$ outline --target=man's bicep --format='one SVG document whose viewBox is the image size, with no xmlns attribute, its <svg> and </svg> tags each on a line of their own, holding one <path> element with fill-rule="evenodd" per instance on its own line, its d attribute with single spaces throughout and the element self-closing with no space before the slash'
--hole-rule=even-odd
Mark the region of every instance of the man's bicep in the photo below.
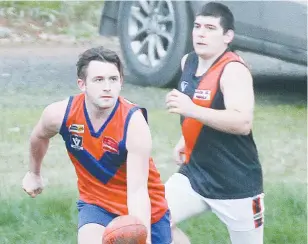
<svg viewBox="0 0 308 244">
<path fill-rule="evenodd" d="M 148 179 L 149 163 L 149 158 L 144 154 L 140 153 L 128 152 L 127 157 L 127 178 L 128 190 L 129 192 L 133 192 L 140 188 L 148 187 L 147 186 Z"/>
<path fill-rule="evenodd" d="M 42 139 L 45 139 L 50 138 L 56 135 L 59 131 L 61 123 L 61 117 L 63 117 L 61 113 L 62 109 L 61 108 L 61 104 L 57 103 L 59 104 L 52 104 L 47 106 L 42 113 L 41 117 L 40 118 L 33 131 L 32 135 Z"/>
<path fill-rule="evenodd" d="M 135 153 L 149 154 L 152 148 L 152 142 L 150 130 L 148 125 L 144 117 L 140 111 L 136 111 L 132 116 L 129 122 L 127 133 L 127 137 L 126 146 L 128 151 Z"/>
<path fill-rule="evenodd" d="M 224 97 L 224 104 L 226 109 L 230 109 L 235 110 L 239 112 L 250 113 L 252 114 L 254 109 L 254 99 L 253 82 L 252 77 L 249 71 L 243 64 L 239 63 L 230 63 L 226 68 L 221 78 L 221 86 Z"/>
<path fill-rule="evenodd" d="M 141 186 L 147 187 L 147 183 L 149 167 L 149 162 L 152 145 L 151 137 L 149 128 L 141 113 L 139 112 L 134 113 L 131 119 L 128 127 L 126 147 L 128 152 L 127 157 L 127 170 L 128 184 L 130 189 L 135 189 Z"/>
</svg>

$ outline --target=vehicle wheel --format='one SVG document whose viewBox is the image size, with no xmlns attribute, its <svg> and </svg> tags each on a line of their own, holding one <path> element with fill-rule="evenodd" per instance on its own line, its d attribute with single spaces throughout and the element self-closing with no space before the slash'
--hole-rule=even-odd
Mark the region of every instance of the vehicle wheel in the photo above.
<svg viewBox="0 0 308 244">
<path fill-rule="evenodd" d="M 134 78 L 130 82 L 137 85 L 163 87 L 173 85 L 178 81 L 181 70 L 180 63 L 181 59 L 187 52 L 191 50 L 191 40 L 192 20 L 190 12 L 185 2 L 164 0 L 160 1 L 144 1 L 132 1 L 122 2 L 119 11 L 118 34 L 123 55 L 124 60 L 129 71 Z"/>
</svg>

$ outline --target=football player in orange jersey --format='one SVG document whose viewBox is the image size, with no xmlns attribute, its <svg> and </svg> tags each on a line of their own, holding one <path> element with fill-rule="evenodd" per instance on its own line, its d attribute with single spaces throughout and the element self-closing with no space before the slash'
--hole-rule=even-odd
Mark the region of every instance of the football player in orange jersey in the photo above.
<svg viewBox="0 0 308 244">
<path fill-rule="evenodd" d="M 138 217 L 148 229 L 148 238 L 147 243 L 160 244 L 168 244 L 172 243 L 169 212 L 164 192 L 164 186 L 150 156 L 152 148 L 151 134 L 147 123 L 145 110 L 121 97 L 120 93 L 123 83 L 123 74 L 121 61 L 116 53 L 101 47 L 96 47 L 85 51 L 80 57 L 77 64 L 78 86 L 82 93 L 63 100 L 50 104 L 44 110 L 30 137 L 30 158 L 29 169 L 22 182 L 23 188 L 31 197 L 35 197 L 43 191 L 43 185 L 41 171 L 42 161 L 47 151 L 50 139 L 58 133 L 62 136 L 69 156 L 75 168 L 78 180 L 79 199 L 77 205 L 79 213 L 78 222 L 78 244 L 101 244 L 104 230 L 110 221 L 117 216 L 129 214 Z"/>
</svg>

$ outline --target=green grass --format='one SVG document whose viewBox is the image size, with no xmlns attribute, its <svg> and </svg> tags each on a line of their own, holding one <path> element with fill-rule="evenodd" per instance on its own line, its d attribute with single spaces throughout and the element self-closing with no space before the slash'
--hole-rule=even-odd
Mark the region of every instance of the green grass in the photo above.
<svg viewBox="0 0 308 244">
<path fill-rule="evenodd" d="M 0 244 L 21 244 L 76 243 L 77 210 L 75 204 L 77 199 L 76 178 L 73 167 L 68 158 L 61 138 L 57 135 L 51 142 L 50 147 L 43 164 L 43 175 L 47 182 L 47 186 L 42 195 L 35 199 L 28 198 L 20 187 L 22 178 L 27 168 L 28 160 L 28 137 L 44 106 L 50 102 L 64 97 L 78 90 L 67 85 L 67 89 L 61 92 L 53 93 L 55 86 L 46 87 L 42 90 L 39 98 L 33 100 L 34 91 L 30 88 L 18 91 L 18 100 L 24 102 L 17 107 L 15 98 L 4 94 L 0 98 L 1 119 L 0 145 Z M 266 195 L 265 200 L 266 207 L 265 218 L 265 244 L 282 244 L 286 243 L 299 244 L 306 243 L 307 235 L 306 184 L 307 180 L 306 159 L 306 117 L 307 109 L 305 104 L 278 104 L 265 102 L 258 95 L 254 126 L 254 135 L 259 151 L 264 170 Z M 142 88 L 126 84 L 123 94 L 131 100 L 147 107 L 149 112 L 149 123 L 151 128 L 153 140 L 153 156 L 164 181 L 177 169 L 172 160 L 172 150 L 180 135 L 179 120 L 177 116 L 167 114 L 164 108 L 164 97 L 168 89 Z M 191 219 L 180 224 L 181 228 L 190 235 L 193 244 L 202 244 L 206 243 L 225 244 L 229 243 L 227 230 L 215 215 L 208 213 Z"/>
<path fill-rule="evenodd" d="M 74 37 L 80 39 L 98 36 L 98 28 L 100 21 L 103 4 L 103 1 L 1 1 L 0 5 L 6 25 L 14 29 L 26 31 L 32 33 L 36 31 L 28 24 L 32 24 L 42 32 L 52 34 L 62 34 Z M 0 23 L 1 21 L 1 15 L 0 17 Z"/>
<path fill-rule="evenodd" d="M 1 1 L 0 3 L 0 7 L 13 7 L 22 9 L 29 8 L 40 8 L 47 9 L 60 10 L 62 5 L 63 5 L 63 1 Z"/>
</svg>

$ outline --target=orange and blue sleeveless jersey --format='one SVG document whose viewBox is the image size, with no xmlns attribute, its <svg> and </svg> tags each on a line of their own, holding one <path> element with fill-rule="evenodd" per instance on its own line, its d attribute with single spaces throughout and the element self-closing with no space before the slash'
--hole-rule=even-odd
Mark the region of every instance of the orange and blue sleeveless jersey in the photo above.
<svg viewBox="0 0 308 244">
<path fill-rule="evenodd" d="M 132 114 L 141 108 L 121 97 L 117 101 L 115 106 L 112 112 L 106 121 L 98 131 L 94 131 L 85 106 L 85 97 L 83 93 L 73 97 L 70 97 L 66 111 L 60 131 L 66 146 L 68 154 L 75 168 L 78 180 L 78 188 L 81 200 L 87 203 L 96 205 L 103 208 L 111 213 L 119 215 L 124 215 L 128 214 L 127 201 L 127 185 L 126 162 L 127 155 L 126 142 L 127 128 Z M 149 165 L 148 190 L 151 203 L 152 215 L 152 223 L 159 221 L 162 216 L 167 212 L 168 208 L 165 198 L 165 190 L 158 171 L 155 166 L 152 158 L 149 158 Z M 141 109 L 143 112 L 146 119 L 146 109 Z"/>
</svg>

